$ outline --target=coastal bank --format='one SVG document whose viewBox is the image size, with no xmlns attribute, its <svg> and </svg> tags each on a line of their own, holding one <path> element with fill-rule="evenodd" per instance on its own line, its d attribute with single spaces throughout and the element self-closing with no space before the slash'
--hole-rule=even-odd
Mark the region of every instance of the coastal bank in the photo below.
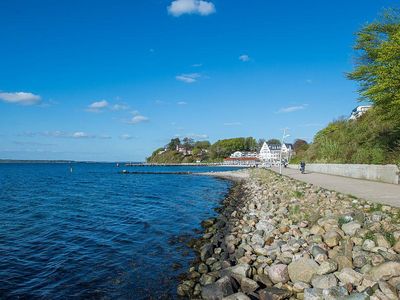
<svg viewBox="0 0 400 300">
<path fill-rule="evenodd" d="M 177 289 L 178 295 L 192 299 L 366 299 L 399 299 L 400 281 L 400 212 L 398 208 L 373 203 L 336 192 L 327 190 L 280 175 L 268 170 L 254 169 L 223 173 L 216 172 L 208 175 L 216 176 L 236 181 L 227 197 L 220 204 L 218 217 L 203 221 L 204 233 L 202 237 L 190 243 L 198 255 Z"/>
</svg>

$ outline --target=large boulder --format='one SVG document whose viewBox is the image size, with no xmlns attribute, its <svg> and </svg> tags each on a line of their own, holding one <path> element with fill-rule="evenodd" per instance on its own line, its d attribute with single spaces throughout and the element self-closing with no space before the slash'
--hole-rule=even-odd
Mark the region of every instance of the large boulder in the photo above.
<svg viewBox="0 0 400 300">
<path fill-rule="evenodd" d="M 357 230 L 361 228 L 361 225 L 357 222 L 353 222 L 355 221 L 347 223 L 346 223 L 342 225 L 342 230 L 344 231 L 346 235 L 354 236 L 356 234 Z"/>
<path fill-rule="evenodd" d="M 338 279 L 344 284 L 348 284 L 349 283 L 356 286 L 362 285 L 361 284 L 363 278 L 363 274 L 357 272 L 350 268 L 345 268 L 339 272 L 336 272 L 335 274 Z"/>
<path fill-rule="evenodd" d="M 234 294 L 233 294 L 229 296 L 223 298 L 222 300 L 251 300 L 248 296 L 243 293 L 239 292 Z"/>
<path fill-rule="evenodd" d="M 250 266 L 247 264 L 238 264 L 238 265 L 226 268 L 219 271 L 219 275 L 222 277 L 225 276 L 232 277 L 239 281 L 241 277 L 246 277 L 248 274 L 250 270 Z"/>
<path fill-rule="evenodd" d="M 220 300 L 224 297 L 225 297 L 234 293 L 231 280 L 229 277 L 225 276 L 215 282 L 211 284 L 207 285 L 202 288 L 202 292 L 201 294 L 203 299 L 208 300 Z"/>
<path fill-rule="evenodd" d="M 288 299 L 291 297 L 292 293 L 292 292 L 287 290 L 274 287 L 268 287 L 258 292 L 259 294 L 259 300 L 279 300 Z"/>
<path fill-rule="evenodd" d="M 288 271 L 290 279 L 294 282 L 301 281 L 301 282 L 310 283 L 312 278 L 314 274 L 316 274 L 318 269 L 318 265 L 314 260 L 306 258 L 301 258 L 298 260 L 291 262 L 288 267 Z"/>
<path fill-rule="evenodd" d="M 336 277 L 332 274 L 328 274 L 330 275 L 314 275 L 312 279 L 311 283 L 314 288 L 328 289 L 333 287 L 337 285 L 337 281 Z"/>
</svg>

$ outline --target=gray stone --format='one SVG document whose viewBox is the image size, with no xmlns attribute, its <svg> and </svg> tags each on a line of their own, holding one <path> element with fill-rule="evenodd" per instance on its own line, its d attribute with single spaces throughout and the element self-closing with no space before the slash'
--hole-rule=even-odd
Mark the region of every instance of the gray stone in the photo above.
<svg viewBox="0 0 400 300">
<path fill-rule="evenodd" d="M 307 283 L 310 283 L 313 275 L 316 274 L 316 273 L 318 269 L 318 265 L 314 260 L 306 258 L 300 258 L 300 259 L 289 264 L 288 269 L 290 279 L 294 282 L 299 281 Z"/>
<path fill-rule="evenodd" d="M 215 277 L 208 274 L 203 274 L 200 278 L 199 280 L 200 284 L 204 286 L 215 282 L 216 280 L 216 278 Z"/>
<path fill-rule="evenodd" d="M 274 287 L 268 287 L 258 292 L 259 296 L 259 300 L 280 300 L 289 299 L 289 298 L 292 294 L 293 293 L 287 290 Z"/>
<path fill-rule="evenodd" d="M 333 300 L 342 299 L 342 297 L 344 297 L 348 295 L 348 293 L 347 289 L 341 286 L 336 286 L 328 289 L 324 289 L 322 293 L 324 298 L 324 300 Z"/>
<path fill-rule="evenodd" d="M 263 230 L 265 235 L 267 235 L 275 229 L 275 227 L 267 221 L 261 220 L 256 225 L 256 229 L 259 230 Z"/>
<path fill-rule="evenodd" d="M 348 284 L 349 283 L 356 286 L 360 285 L 363 278 L 363 274 L 357 272 L 350 268 L 344 268 L 342 271 L 338 272 L 335 273 L 336 277 L 344 284 Z"/>
<path fill-rule="evenodd" d="M 361 224 L 360 224 L 357 222 L 353 221 L 353 222 L 346 223 L 342 225 L 342 229 L 347 235 L 354 236 L 356 234 L 357 230 L 361 228 Z"/>
<path fill-rule="evenodd" d="M 375 242 L 369 239 L 367 239 L 363 242 L 362 247 L 362 249 L 365 251 L 371 251 L 375 246 Z"/>
<path fill-rule="evenodd" d="M 328 289 L 337 285 L 337 281 L 336 277 L 332 274 L 328 274 L 330 275 L 314 275 L 311 281 L 312 286 L 315 288 Z"/>
<path fill-rule="evenodd" d="M 356 256 L 353 260 L 353 263 L 354 267 L 359 268 L 361 268 L 368 263 L 368 260 L 366 256 L 361 254 L 361 255 Z"/>
<path fill-rule="evenodd" d="M 390 262 L 386 262 L 378 266 L 372 268 L 369 272 L 373 279 L 377 281 L 382 280 L 389 280 L 390 278 L 400 276 L 400 262 L 396 262 L 392 261 Z"/>
<path fill-rule="evenodd" d="M 249 278 L 245 277 L 243 277 L 240 281 L 240 286 L 242 291 L 247 294 L 255 291 L 259 286 L 256 281 L 253 280 Z"/>
<path fill-rule="evenodd" d="M 206 264 L 202 263 L 200 263 L 198 267 L 198 271 L 199 273 L 204 274 L 208 272 L 208 268 Z"/>
<path fill-rule="evenodd" d="M 229 277 L 225 276 L 224 276 L 217 281 L 211 284 L 204 286 L 201 293 L 203 299 L 208 300 L 219 300 L 226 296 L 230 295 L 234 293 L 231 281 Z"/>
<path fill-rule="evenodd" d="M 222 298 L 222 300 L 251 300 L 250 298 L 243 293 L 239 292 L 240 293 L 236 293 L 226 297 Z"/>
<path fill-rule="evenodd" d="M 318 268 L 317 273 L 317 274 L 322 275 L 328 274 L 333 272 L 337 270 L 338 266 L 336 262 L 333 260 L 329 260 L 322 262 Z"/>
<path fill-rule="evenodd" d="M 335 231 L 331 230 L 333 231 L 328 231 L 328 232 L 324 234 L 323 239 L 326 244 L 330 247 L 333 247 L 338 245 L 341 238 L 339 234 Z"/>
<path fill-rule="evenodd" d="M 243 276 L 241 277 L 246 277 L 250 270 L 250 266 L 246 264 L 240 264 L 235 266 L 234 266 L 223 269 L 222 268 L 219 272 L 219 274 L 222 278 L 223 276 L 234 277 L 234 279 L 236 275 Z"/>
<path fill-rule="evenodd" d="M 200 257 L 202 261 L 206 261 L 206 259 L 213 255 L 213 245 L 211 244 L 206 244 L 202 246 L 200 250 Z"/>
<path fill-rule="evenodd" d="M 284 264 L 279 264 L 275 265 L 272 265 L 272 266 L 268 268 L 268 275 L 272 282 L 276 284 L 277 283 L 285 283 L 290 280 L 289 279 L 288 266 Z"/>
<path fill-rule="evenodd" d="M 304 300 L 324 300 L 323 295 L 323 291 L 322 289 L 314 288 L 308 288 L 304 290 Z"/>
<path fill-rule="evenodd" d="M 396 300 L 398 299 L 396 289 L 397 288 L 393 287 L 384 281 L 380 281 L 378 282 L 380 290 L 385 294 L 385 296 L 392 300 Z"/>
</svg>

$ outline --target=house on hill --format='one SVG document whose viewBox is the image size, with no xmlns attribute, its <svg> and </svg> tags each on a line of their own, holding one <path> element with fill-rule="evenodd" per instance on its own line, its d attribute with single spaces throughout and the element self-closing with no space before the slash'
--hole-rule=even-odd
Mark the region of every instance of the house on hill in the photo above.
<svg viewBox="0 0 400 300">
<path fill-rule="evenodd" d="M 262 148 L 261 148 L 258 156 L 262 161 L 267 162 L 274 163 L 279 162 L 280 158 L 284 159 L 288 161 L 289 161 L 293 154 L 293 145 L 288 143 L 285 143 L 281 145 L 273 144 L 268 144 L 264 141 Z"/>
<path fill-rule="evenodd" d="M 365 105 L 363 106 L 358 106 L 352 110 L 351 114 L 349 118 L 349 120 L 355 120 L 362 116 L 362 115 L 372 107 L 371 105 Z"/>
</svg>

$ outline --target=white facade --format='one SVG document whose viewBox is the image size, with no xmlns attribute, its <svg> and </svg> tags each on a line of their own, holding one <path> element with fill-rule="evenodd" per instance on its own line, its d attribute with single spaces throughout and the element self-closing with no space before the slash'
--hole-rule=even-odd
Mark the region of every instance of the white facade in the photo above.
<svg viewBox="0 0 400 300">
<path fill-rule="evenodd" d="M 361 116 L 368 110 L 373 106 L 370 105 L 367 105 L 363 106 L 358 106 L 352 110 L 349 120 L 355 120 Z"/>
<path fill-rule="evenodd" d="M 259 157 L 262 161 L 267 162 L 279 162 L 280 158 L 288 160 L 290 159 L 293 153 L 293 148 L 291 144 L 275 145 L 268 145 L 265 141 L 259 153 Z"/>
<path fill-rule="evenodd" d="M 233 153 L 230 156 L 230 158 L 237 158 L 246 157 L 257 158 L 258 156 L 257 152 L 247 152 L 237 151 Z"/>
</svg>

